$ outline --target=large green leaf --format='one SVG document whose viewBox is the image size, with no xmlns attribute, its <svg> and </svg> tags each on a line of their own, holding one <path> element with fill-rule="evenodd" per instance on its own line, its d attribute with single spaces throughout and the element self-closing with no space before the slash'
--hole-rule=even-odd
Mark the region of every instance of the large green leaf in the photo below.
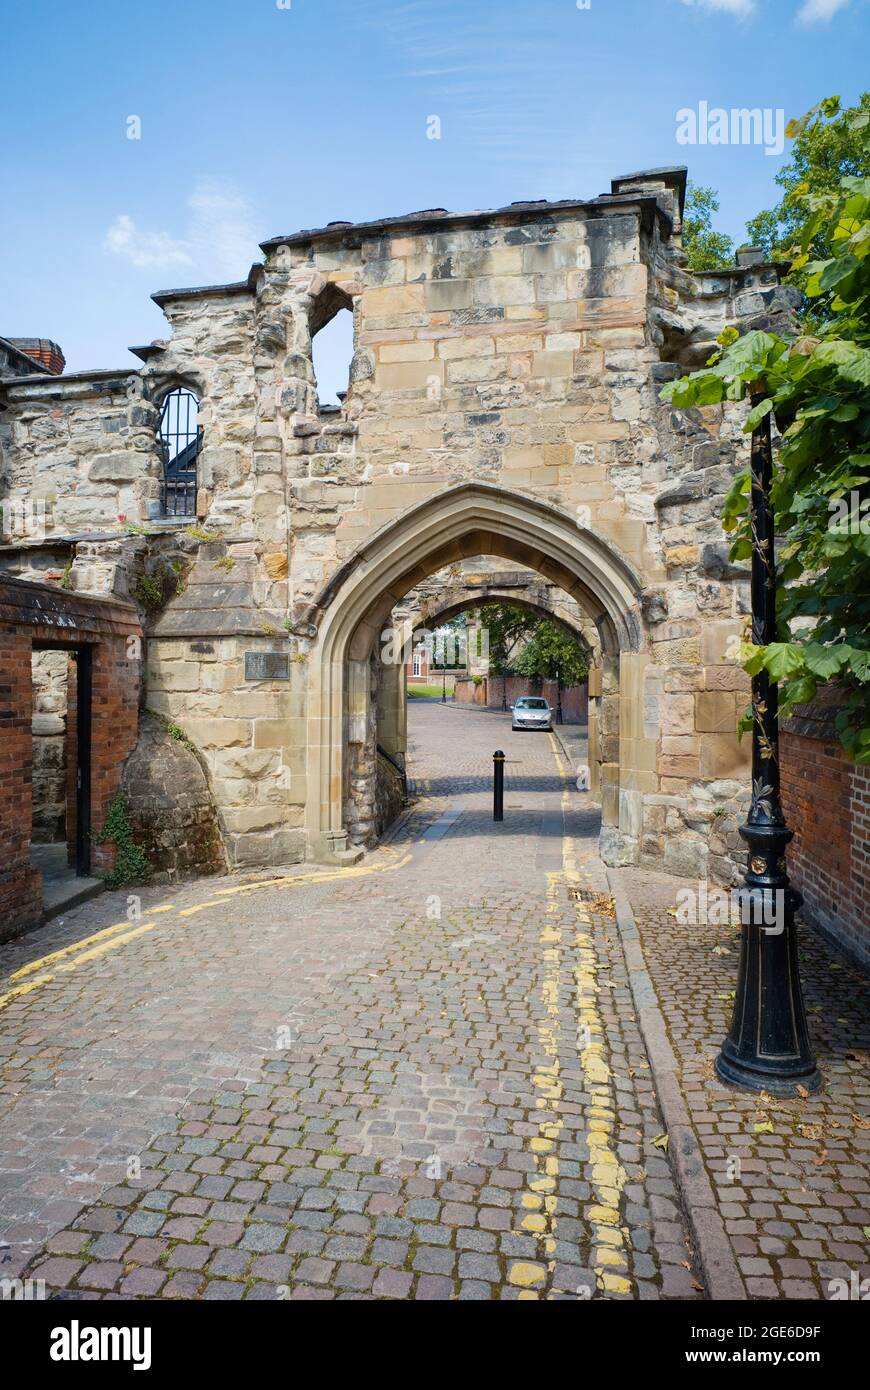
<svg viewBox="0 0 870 1390">
<path fill-rule="evenodd" d="M 773 680 L 778 682 L 801 671 L 804 665 L 803 650 L 799 645 L 786 642 L 775 642 L 767 645 L 763 650 L 763 665 Z"/>
<path fill-rule="evenodd" d="M 827 679 L 838 672 L 844 660 L 843 648 L 825 647 L 816 642 L 811 642 L 803 649 L 806 665 L 813 674 L 823 679 Z"/>
</svg>

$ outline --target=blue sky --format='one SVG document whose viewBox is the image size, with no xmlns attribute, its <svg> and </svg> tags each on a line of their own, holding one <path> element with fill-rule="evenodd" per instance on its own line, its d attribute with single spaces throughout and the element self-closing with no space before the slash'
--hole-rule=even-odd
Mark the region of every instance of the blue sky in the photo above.
<svg viewBox="0 0 870 1390">
<path fill-rule="evenodd" d="M 166 320 L 148 296 L 157 289 L 244 278 L 263 238 L 301 228 L 442 206 L 452 210 L 500 205 L 521 198 L 585 197 L 609 190 L 610 177 L 648 166 L 685 163 L 694 179 L 720 190 L 719 227 L 741 239 L 746 219 L 775 199 L 774 175 L 789 153 L 771 158 L 761 146 L 679 145 L 676 112 L 686 107 L 782 107 L 788 120 L 832 92 L 852 101 L 866 82 L 870 13 L 869 0 L 590 0 L 431 0 L 149 0 L 143 3 L 32 0 L 5 11 L 1 102 L 3 211 L 0 265 L 0 336 L 52 336 L 67 354 L 68 370 L 137 364 L 126 348 L 167 334 Z M 336 343 L 321 370 L 325 396 L 340 368 L 341 342 Z M 130 116 L 141 119 L 141 140 L 127 138 Z M 426 138 L 431 116 L 440 117 L 441 139 Z"/>
</svg>

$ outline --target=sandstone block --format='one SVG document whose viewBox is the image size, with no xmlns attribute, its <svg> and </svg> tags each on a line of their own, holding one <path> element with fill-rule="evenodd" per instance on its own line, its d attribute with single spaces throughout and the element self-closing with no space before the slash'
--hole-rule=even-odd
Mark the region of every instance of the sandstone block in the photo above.
<svg viewBox="0 0 870 1390">
<path fill-rule="evenodd" d="M 367 318 L 383 318 L 408 314 L 422 313 L 426 307 L 426 291 L 432 287 L 419 284 L 391 286 L 366 290 L 363 296 L 363 315 Z"/>
<path fill-rule="evenodd" d="M 751 741 L 748 737 L 740 741 L 736 732 L 731 734 L 721 733 L 708 733 L 701 737 L 700 770 L 703 778 L 738 778 L 748 776 L 751 768 Z"/>
<path fill-rule="evenodd" d="M 464 309 L 470 307 L 472 302 L 472 280 L 433 280 L 425 284 L 425 306 L 431 311 Z M 422 293 L 423 287 L 419 287 Z"/>
<path fill-rule="evenodd" d="M 285 551 L 264 556 L 264 565 L 267 573 L 272 580 L 281 580 L 287 577 L 288 573 L 288 557 Z"/>
<path fill-rule="evenodd" d="M 699 731 L 717 733 L 733 733 L 736 727 L 735 695 L 729 691 L 702 691 L 696 695 L 696 727 Z"/>
<path fill-rule="evenodd" d="M 412 341 L 398 344 L 386 344 L 378 349 L 378 358 L 381 363 L 395 363 L 430 360 L 435 356 L 435 346 L 433 342 Z"/>
<path fill-rule="evenodd" d="M 395 363 L 379 365 L 376 370 L 376 385 L 385 390 L 426 388 L 433 382 L 442 383 L 444 373 L 444 364 L 436 360 L 431 361 Z"/>
<path fill-rule="evenodd" d="M 248 746 L 251 741 L 251 726 L 248 721 L 229 718 L 206 719 L 188 718 L 184 722 L 184 728 L 190 739 L 199 747 L 204 749 L 223 748 L 238 746 Z"/>
</svg>

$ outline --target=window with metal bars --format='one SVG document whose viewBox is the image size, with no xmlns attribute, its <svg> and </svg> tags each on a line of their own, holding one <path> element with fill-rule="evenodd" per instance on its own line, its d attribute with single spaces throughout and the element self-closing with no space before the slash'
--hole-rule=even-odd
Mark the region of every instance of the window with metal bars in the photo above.
<svg viewBox="0 0 870 1390">
<path fill-rule="evenodd" d="M 179 387 L 170 391 L 164 398 L 158 435 L 163 471 L 161 498 L 163 516 L 196 516 L 197 461 L 203 442 L 203 429 L 198 423 L 198 398 L 190 389 Z"/>
</svg>

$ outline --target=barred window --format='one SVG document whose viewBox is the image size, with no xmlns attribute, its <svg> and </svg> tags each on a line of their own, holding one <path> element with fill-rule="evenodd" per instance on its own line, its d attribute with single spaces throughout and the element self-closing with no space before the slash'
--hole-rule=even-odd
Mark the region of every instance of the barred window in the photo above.
<svg viewBox="0 0 870 1390">
<path fill-rule="evenodd" d="M 197 460 L 203 444 L 203 431 L 198 422 L 199 400 L 190 389 L 179 387 L 170 391 L 164 398 L 158 435 L 163 471 L 161 500 L 163 515 L 168 516 L 196 516 Z"/>
</svg>

